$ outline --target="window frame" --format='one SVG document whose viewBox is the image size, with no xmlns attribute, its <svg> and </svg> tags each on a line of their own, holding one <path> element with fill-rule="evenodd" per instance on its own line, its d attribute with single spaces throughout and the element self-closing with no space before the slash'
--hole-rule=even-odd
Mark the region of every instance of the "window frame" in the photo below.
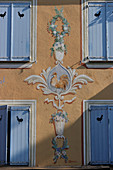
<svg viewBox="0 0 113 170">
<path fill-rule="evenodd" d="M 31 8 L 30 15 L 30 60 L 28 61 L 0 61 L 0 68 L 28 68 L 32 67 L 32 64 L 36 62 L 37 62 L 37 0 L 23 0 L 25 1 L 19 0 L 14 1 L 12 0 L 9 1 L 5 0 L 6 1 L 0 0 L 0 3 L 5 3 L 3 4 L 8 3 L 30 3 L 30 10 Z"/>
<path fill-rule="evenodd" d="M 81 60 L 82 64 L 85 64 L 87 68 L 113 68 L 113 60 L 107 60 L 103 61 L 95 60 L 90 61 L 88 57 L 88 50 L 89 52 L 88 47 L 88 3 L 90 2 L 94 3 L 93 2 L 99 3 L 98 2 L 102 3 L 100 2 L 106 3 L 104 2 L 108 3 L 106 2 L 111 3 L 113 3 L 113 0 L 99 0 L 101 1 L 97 0 L 98 1 L 94 0 L 81 0 L 81 10 L 82 16 L 81 14 L 82 24 L 82 62 Z"/>
<path fill-rule="evenodd" d="M 83 103 L 83 156 L 84 158 L 83 163 L 84 165 L 88 165 L 91 160 L 91 142 L 90 138 L 91 140 L 90 131 L 90 106 L 105 106 L 105 105 L 109 106 L 113 106 L 113 100 L 84 100 Z"/>
<path fill-rule="evenodd" d="M 29 165 L 27 166 L 31 167 L 36 166 L 36 100 L 0 100 L 0 106 L 5 105 L 9 106 L 7 107 L 14 106 L 30 106 L 30 112 L 29 127 Z"/>
</svg>

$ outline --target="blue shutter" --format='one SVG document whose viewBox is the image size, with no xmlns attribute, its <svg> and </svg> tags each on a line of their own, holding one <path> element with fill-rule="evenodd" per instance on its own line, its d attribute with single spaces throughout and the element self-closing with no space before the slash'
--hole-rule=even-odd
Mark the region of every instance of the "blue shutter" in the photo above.
<svg viewBox="0 0 113 170">
<path fill-rule="evenodd" d="M 107 3 L 106 10 L 106 18 L 107 32 L 107 54 L 108 60 L 113 60 L 113 3 Z"/>
<path fill-rule="evenodd" d="M 0 7 L 0 61 L 6 61 L 10 60 L 10 46 L 11 42 L 10 37 L 11 39 L 10 35 L 11 36 L 10 34 L 11 28 L 10 16 L 10 12 L 11 8 L 10 9 L 10 4 L 4 3 L 6 4 L 2 4 L 1 2 Z"/>
<path fill-rule="evenodd" d="M 0 106 L 0 165 L 5 165 L 7 162 L 7 106 Z"/>
<path fill-rule="evenodd" d="M 29 163 L 29 107 L 23 107 L 25 106 L 20 107 L 16 106 L 12 106 L 14 107 L 11 107 L 11 119 L 10 136 L 10 165 L 28 165 Z"/>
<path fill-rule="evenodd" d="M 88 57 L 89 55 L 89 60 L 90 60 L 94 61 L 92 60 L 100 61 L 105 60 L 106 52 L 106 31 L 105 14 L 105 3 L 100 3 L 96 2 L 98 3 L 89 3 L 88 14 L 88 46 L 89 52 Z"/>
<path fill-rule="evenodd" d="M 12 54 L 12 60 L 17 61 L 26 61 L 30 59 L 30 4 L 28 3 L 17 3 L 19 4 L 14 3 L 13 6 L 13 10 L 12 8 L 13 12 L 12 11 L 13 15 L 12 21 L 13 19 L 12 27 L 13 31 L 12 32 L 13 36 L 12 34 L 12 45 L 11 49 L 12 53 L 11 56 Z"/>
<path fill-rule="evenodd" d="M 113 106 L 108 108 L 109 120 L 109 131 L 110 145 L 110 150 L 109 148 L 110 152 L 110 164 L 113 164 Z"/>
<path fill-rule="evenodd" d="M 109 140 L 108 123 L 108 107 L 106 106 L 91 106 L 90 123 L 91 121 L 90 125 L 91 131 L 91 164 L 108 164 L 109 162 Z M 103 118 L 102 116 L 103 114 Z"/>
</svg>

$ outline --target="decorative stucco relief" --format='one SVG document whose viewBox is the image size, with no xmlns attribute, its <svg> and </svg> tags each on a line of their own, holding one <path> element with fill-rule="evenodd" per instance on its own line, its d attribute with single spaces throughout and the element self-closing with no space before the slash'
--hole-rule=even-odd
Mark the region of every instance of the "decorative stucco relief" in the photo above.
<svg viewBox="0 0 113 170">
<path fill-rule="evenodd" d="M 48 94 L 52 94 L 54 95 L 53 99 L 46 98 L 44 102 L 48 104 L 51 103 L 56 110 L 56 112 L 51 115 L 50 123 L 54 123 L 55 127 L 55 132 L 56 136 L 52 139 L 52 144 L 53 144 L 52 148 L 54 149 L 54 157 L 53 159 L 55 164 L 57 162 L 58 158 L 63 158 L 67 163 L 68 159 L 66 149 L 68 149 L 69 148 L 67 138 L 65 138 L 63 134 L 64 130 L 65 123 L 69 122 L 68 121 L 68 116 L 67 112 L 63 109 L 65 103 L 70 104 L 75 101 L 76 97 L 75 95 L 71 100 L 65 100 L 65 95 L 74 95 L 76 94 L 76 90 L 82 88 L 82 85 L 86 85 L 89 82 L 93 82 L 93 80 L 89 77 L 85 75 L 78 75 L 75 69 L 70 68 L 69 66 L 67 67 L 63 66 L 63 62 L 64 56 L 65 55 L 67 51 L 66 46 L 64 43 L 64 36 L 70 32 L 70 28 L 69 24 L 63 15 L 63 7 L 59 12 L 55 6 L 56 17 L 55 15 L 50 22 L 48 24 L 48 29 L 49 31 L 55 39 L 55 41 L 51 49 L 51 56 L 55 55 L 56 65 L 56 66 L 52 68 L 50 67 L 45 70 L 44 69 L 40 75 L 32 75 L 25 79 L 25 81 L 29 84 L 33 83 L 33 84 L 37 83 L 37 89 L 42 89 L 43 94 L 50 95 Z M 59 17 L 63 25 L 62 26 L 62 31 L 61 33 L 57 31 L 57 25 L 55 25 L 55 23 Z M 57 140 L 58 139 L 63 139 L 63 142 L 62 147 L 58 147 Z"/>
</svg>

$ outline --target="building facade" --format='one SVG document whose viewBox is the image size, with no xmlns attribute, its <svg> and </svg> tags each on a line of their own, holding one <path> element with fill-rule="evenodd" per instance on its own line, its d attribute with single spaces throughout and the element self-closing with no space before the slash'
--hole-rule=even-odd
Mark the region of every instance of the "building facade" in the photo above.
<svg viewBox="0 0 113 170">
<path fill-rule="evenodd" d="M 112 146 L 113 140 L 112 130 L 113 108 L 113 94 L 112 90 L 113 86 L 112 80 L 113 76 L 113 50 L 112 46 L 113 42 L 112 32 L 113 20 L 113 1 L 109 0 L 94 1 L 84 0 L 34 0 L 0 1 L 0 130 L 0 166 L 12 166 L 47 167 L 78 167 L 92 165 L 113 165 L 113 150 Z M 55 52 L 57 51 L 55 46 L 59 46 L 60 56 L 56 57 Z M 55 122 L 63 122 L 56 125 Z M 63 53 L 61 49 L 63 43 Z M 60 83 L 64 83 L 62 87 Z M 60 79 L 64 76 L 62 81 Z M 60 37 L 58 40 L 58 34 Z"/>
</svg>

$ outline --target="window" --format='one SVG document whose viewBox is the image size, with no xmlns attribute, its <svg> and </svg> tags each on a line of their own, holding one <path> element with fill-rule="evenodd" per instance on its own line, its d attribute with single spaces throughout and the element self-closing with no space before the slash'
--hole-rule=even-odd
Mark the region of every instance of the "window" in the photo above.
<svg viewBox="0 0 113 170">
<path fill-rule="evenodd" d="M 5 4 L 0 3 L 0 23 L 1 27 L 0 42 L 0 60 L 3 61 L 29 61 L 30 59 L 30 4 L 28 3 L 9 3 Z"/>
<path fill-rule="evenodd" d="M 96 67 L 94 66 L 98 67 L 100 61 L 102 67 L 109 67 L 113 65 L 112 63 L 113 59 L 113 50 L 112 46 L 113 42 L 113 36 L 112 38 L 113 31 L 112 26 L 113 28 L 113 12 L 112 14 L 113 8 L 113 2 L 90 2 L 83 0 L 82 3 L 82 24 L 83 32 L 82 36 L 83 40 L 82 47 L 83 45 L 83 52 L 82 54 L 83 58 L 83 62 L 89 62 L 89 66 Z M 96 64 L 94 62 L 96 62 L 99 61 Z M 93 64 L 91 64 L 92 62 L 93 61 Z M 101 62 L 104 61 L 104 63 Z"/>
<path fill-rule="evenodd" d="M 22 67 L 26 67 L 30 67 L 30 63 L 35 62 L 36 60 L 36 34 L 37 26 L 36 22 L 37 18 L 36 1 L 35 0 L 31 0 L 31 1 L 24 2 L 20 1 L 16 2 L 12 1 L 6 2 L 1 1 L 0 4 L 0 68 L 2 67 L 6 68 L 15 67 L 15 68 L 19 67 L 23 68 L 18 64 L 21 63 L 21 65 L 26 65 Z M 3 62 L 5 62 L 3 67 Z M 18 63 L 17 65 L 16 67 L 16 63 Z"/>
<path fill-rule="evenodd" d="M 14 165 L 28 165 L 29 163 L 29 107 L 23 106 L 24 107 L 18 106 L 10 106 L 12 107 L 4 106 L 0 106 L 0 129 L 2 129 L 0 132 L 0 136 L 2 136 L 1 140 L 0 141 L 0 163 L 1 165 L 5 164 Z"/>
<path fill-rule="evenodd" d="M 35 139 L 36 133 L 35 135 L 36 127 L 35 120 L 36 112 L 35 107 L 36 102 L 34 101 L 0 101 L 0 104 L 5 103 L 3 104 L 7 103 L 9 105 L 0 105 L 0 130 L 1 128 L 0 135 L 0 166 L 3 165 L 18 165 L 35 166 L 35 151 L 36 143 Z"/>
<path fill-rule="evenodd" d="M 102 101 L 96 100 L 98 101 L 90 100 L 88 101 L 84 101 L 84 107 L 83 120 L 83 124 L 84 130 L 83 128 L 84 134 L 84 164 L 86 165 L 90 164 L 92 165 L 113 164 L 113 123 L 112 125 L 113 119 L 113 101 L 108 101 L 100 100 Z"/>
</svg>

